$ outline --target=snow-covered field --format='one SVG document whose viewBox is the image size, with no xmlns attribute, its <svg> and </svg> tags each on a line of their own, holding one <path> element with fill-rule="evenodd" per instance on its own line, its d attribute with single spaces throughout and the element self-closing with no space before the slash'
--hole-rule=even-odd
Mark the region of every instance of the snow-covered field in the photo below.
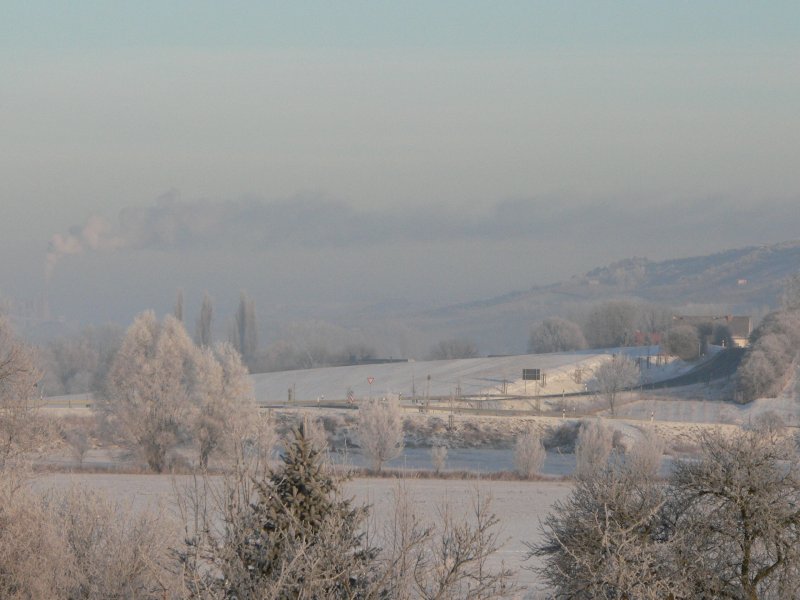
<svg viewBox="0 0 800 600">
<path fill-rule="evenodd" d="M 445 502 L 450 505 L 456 516 L 469 517 L 472 499 L 476 493 L 492 496 L 492 510 L 500 520 L 501 539 L 506 542 L 495 558 L 518 570 L 519 582 L 532 590 L 537 586 L 536 575 L 528 569 L 537 563 L 535 559 L 525 560 L 527 551 L 526 542 L 536 543 L 540 538 L 539 521 L 547 515 L 553 502 L 566 497 L 572 488 L 569 482 L 555 481 L 521 482 L 505 481 L 406 479 L 405 482 L 412 495 L 415 512 L 423 522 L 434 523 L 440 519 L 438 510 Z M 101 491 L 116 501 L 131 502 L 134 509 L 155 508 L 169 512 L 177 519 L 175 507 L 175 491 L 190 482 L 186 475 L 173 478 L 167 475 L 69 474 L 53 474 L 38 478 L 33 484 L 36 489 L 64 489 L 74 485 Z M 393 515 L 393 494 L 398 484 L 396 479 L 367 478 L 351 480 L 345 484 L 345 493 L 353 497 L 357 502 L 371 504 L 374 520 L 371 525 L 379 536 L 385 522 Z"/>
<path fill-rule="evenodd" d="M 571 483 L 550 481 L 530 482 L 513 482 L 501 481 L 481 482 L 438 480 L 411 480 L 406 482 L 413 496 L 415 508 L 423 521 L 436 522 L 439 518 L 439 509 L 444 502 L 448 502 L 457 515 L 469 517 L 471 502 L 476 492 L 492 495 L 492 511 L 499 517 L 500 538 L 506 542 L 494 558 L 518 571 L 518 581 L 532 592 L 537 586 L 537 576 L 529 569 L 539 564 L 536 558 L 526 559 L 528 549 L 525 543 L 538 543 L 541 539 L 539 524 L 547 515 L 555 501 L 566 498 L 571 490 Z M 373 506 L 378 532 L 382 525 L 382 520 L 390 517 L 393 513 L 393 493 L 397 485 L 396 480 L 382 479 L 357 479 L 346 485 L 347 491 Z"/>
<path fill-rule="evenodd" d="M 523 368 L 540 368 L 549 377 L 546 392 L 576 383 L 575 369 L 589 370 L 610 357 L 610 353 L 571 353 L 333 368 L 253 375 L 258 401 L 267 405 L 285 404 L 289 387 L 301 402 L 324 396 L 328 400 L 344 399 L 350 390 L 358 398 L 396 394 L 446 396 L 460 388 L 462 394 L 499 394 L 505 384 L 507 394 L 522 393 L 520 377 Z M 598 397 L 585 396 L 568 399 L 576 418 L 599 417 L 623 434 L 623 444 L 636 439 L 645 428 L 652 428 L 666 441 L 668 454 L 679 457 L 696 448 L 696 435 L 705 428 L 747 425 L 768 411 L 776 414 L 787 426 L 800 427 L 800 404 L 798 400 L 798 379 L 793 377 L 778 398 L 761 399 L 744 406 L 718 400 L 724 387 L 716 382 L 666 390 L 623 393 L 613 418 Z M 519 571 L 520 582 L 534 590 L 537 578 L 529 569 L 534 563 L 526 558 L 526 543 L 540 540 L 539 523 L 549 512 L 554 502 L 567 496 L 572 484 L 559 478 L 574 469 L 574 455 L 549 452 L 543 472 L 552 479 L 534 482 L 433 479 L 411 479 L 406 481 L 414 496 L 414 505 L 423 520 L 437 520 L 437 507 L 448 500 L 460 514 L 468 514 L 470 496 L 475 488 L 493 495 L 493 509 L 508 540 L 498 557 Z M 454 414 L 445 434 L 443 415 L 423 413 L 407 411 L 407 449 L 389 468 L 430 469 L 429 445 L 446 434 L 451 444 L 447 469 L 473 472 L 476 478 L 488 471 L 510 470 L 513 465 L 512 439 L 530 425 L 545 433 L 569 422 L 572 415 L 511 417 L 482 415 Z M 79 485 L 101 490 L 118 500 L 130 500 L 135 507 L 161 506 L 168 511 L 174 500 L 174 481 L 179 487 L 185 479 L 159 475 L 77 474 L 64 473 L 42 476 L 33 483 L 38 489 Z M 392 515 L 392 496 L 396 479 L 365 478 L 348 481 L 345 489 L 358 500 L 372 505 L 376 528 Z M 299 413 L 325 418 L 342 426 L 330 434 L 336 448 L 341 448 L 341 437 L 353 436 L 354 410 L 311 406 L 301 409 L 271 409 L 277 418 L 297 418 Z M 86 396 L 60 398 L 49 405 L 57 407 L 52 414 L 66 413 L 90 418 Z M 113 448 L 96 447 L 88 452 L 86 464 L 101 467 L 118 462 Z M 691 365 L 675 362 L 648 370 L 651 381 L 666 379 L 687 370 Z M 358 449 L 350 449 L 349 464 L 363 464 Z M 630 349 L 635 355 L 646 356 L 646 349 Z M 666 456 L 663 469 L 669 469 L 670 458 Z M 75 462 L 63 457 L 67 468 Z"/>
<path fill-rule="evenodd" d="M 266 373 L 253 375 L 256 399 L 263 405 L 286 403 L 291 388 L 295 400 L 302 402 L 314 401 L 323 397 L 328 400 L 344 400 L 350 392 L 357 398 L 379 397 L 391 395 L 440 397 L 454 395 L 494 395 L 502 393 L 512 395 L 555 394 L 585 391 L 587 382 L 591 386 L 591 371 L 616 353 L 624 353 L 634 358 L 652 356 L 653 368 L 646 370 L 649 381 L 660 381 L 688 370 L 691 366 L 676 361 L 662 366 L 654 366 L 658 347 L 644 347 L 547 354 L 363 365 Z M 547 377 L 544 384 L 522 380 L 522 369 L 537 368 Z M 583 375 L 576 377 L 576 371 Z"/>
<path fill-rule="evenodd" d="M 423 361 L 321 368 L 256 374 L 251 375 L 257 402 L 264 406 L 287 404 L 290 390 L 296 402 L 305 403 L 325 400 L 344 401 L 350 393 L 356 399 L 391 396 L 417 397 L 484 396 L 558 396 L 562 393 L 575 393 L 593 389 L 592 371 L 615 354 L 625 354 L 634 359 L 650 357 L 652 366 L 644 371 L 643 382 L 662 381 L 690 370 L 694 365 L 675 360 L 657 364 L 658 347 L 651 346 L 533 355 L 524 355 L 431 361 Z M 84 408 L 93 401 L 91 393 L 43 398 L 43 406 L 60 409 Z M 522 370 L 539 368 L 544 378 L 542 382 L 522 381 Z"/>
</svg>

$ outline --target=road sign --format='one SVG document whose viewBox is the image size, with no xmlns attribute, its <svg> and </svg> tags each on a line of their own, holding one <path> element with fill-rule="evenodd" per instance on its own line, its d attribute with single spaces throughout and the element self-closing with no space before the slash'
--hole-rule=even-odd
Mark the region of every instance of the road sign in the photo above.
<svg viewBox="0 0 800 600">
<path fill-rule="evenodd" d="M 523 380 L 539 381 L 541 378 L 541 371 L 537 367 L 532 369 L 523 369 Z"/>
<path fill-rule="evenodd" d="M 374 382 L 374 377 L 368 377 L 367 380 L 370 385 Z"/>
</svg>

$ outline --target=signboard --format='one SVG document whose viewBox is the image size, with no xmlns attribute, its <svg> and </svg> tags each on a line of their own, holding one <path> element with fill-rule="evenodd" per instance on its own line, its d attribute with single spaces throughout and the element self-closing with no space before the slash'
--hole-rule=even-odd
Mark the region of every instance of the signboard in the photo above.
<svg viewBox="0 0 800 600">
<path fill-rule="evenodd" d="M 367 380 L 370 385 L 374 382 L 374 377 L 368 377 Z"/>
<path fill-rule="evenodd" d="M 540 369 L 537 368 L 533 369 L 523 369 L 523 380 L 528 381 L 528 380 L 533 381 L 539 381 L 541 378 L 541 373 Z"/>
</svg>

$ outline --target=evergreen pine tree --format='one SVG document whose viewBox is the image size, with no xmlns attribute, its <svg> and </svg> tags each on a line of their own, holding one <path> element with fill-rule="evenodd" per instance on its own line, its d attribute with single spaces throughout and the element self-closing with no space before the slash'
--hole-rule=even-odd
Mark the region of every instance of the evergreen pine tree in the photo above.
<svg viewBox="0 0 800 600">
<path fill-rule="evenodd" d="M 229 527 L 236 537 L 229 540 L 233 554 L 223 568 L 229 598 L 294 598 L 301 597 L 324 598 L 352 598 L 365 597 L 374 577 L 369 569 L 379 550 L 365 546 L 362 525 L 367 515 L 367 507 L 352 507 L 351 501 L 341 498 L 338 483 L 324 462 L 320 452 L 301 430 L 295 430 L 282 458 L 283 465 L 265 481 L 256 481 L 257 497 L 236 527 Z"/>
</svg>

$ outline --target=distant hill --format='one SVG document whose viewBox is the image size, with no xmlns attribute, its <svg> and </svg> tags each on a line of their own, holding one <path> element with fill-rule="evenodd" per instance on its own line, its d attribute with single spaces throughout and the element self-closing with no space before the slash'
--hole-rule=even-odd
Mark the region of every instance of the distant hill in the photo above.
<svg viewBox="0 0 800 600">
<path fill-rule="evenodd" d="M 383 358 L 426 358 L 429 349 L 439 341 L 454 338 L 466 338 L 474 342 L 481 354 L 517 354 L 525 352 L 531 326 L 549 316 L 573 317 L 583 313 L 594 303 L 611 299 L 625 298 L 661 304 L 689 314 L 748 314 L 759 317 L 776 305 L 785 279 L 800 270 L 800 240 L 781 244 L 740 248 L 710 255 L 655 262 L 644 258 L 630 258 L 572 277 L 565 281 L 502 294 L 494 297 L 431 309 L 423 309 L 424 301 L 415 299 L 374 305 L 330 304 L 319 310 L 315 318 L 356 333 Z M 16 329 L 29 341 L 42 342 L 77 329 L 78 324 L 36 316 L 47 312 L 45 304 L 9 305 L 0 298 L 0 311 L 10 315 Z M 276 311 L 261 339 L 275 340 L 283 324 L 293 318 Z"/>
<path fill-rule="evenodd" d="M 768 246 L 749 247 L 703 256 L 655 262 L 644 258 L 631 258 L 598 268 L 564 282 L 509 293 L 493 298 L 444 307 L 407 317 L 409 326 L 443 338 L 456 336 L 474 339 L 483 353 L 516 353 L 525 351 L 528 332 L 532 324 L 548 316 L 561 315 L 568 316 L 595 302 L 617 298 L 629 298 L 667 305 L 692 312 L 711 311 L 727 314 L 763 314 L 767 309 L 776 306 L 785 278 L 800 271 L 800 240 Z"/>
</svg>

